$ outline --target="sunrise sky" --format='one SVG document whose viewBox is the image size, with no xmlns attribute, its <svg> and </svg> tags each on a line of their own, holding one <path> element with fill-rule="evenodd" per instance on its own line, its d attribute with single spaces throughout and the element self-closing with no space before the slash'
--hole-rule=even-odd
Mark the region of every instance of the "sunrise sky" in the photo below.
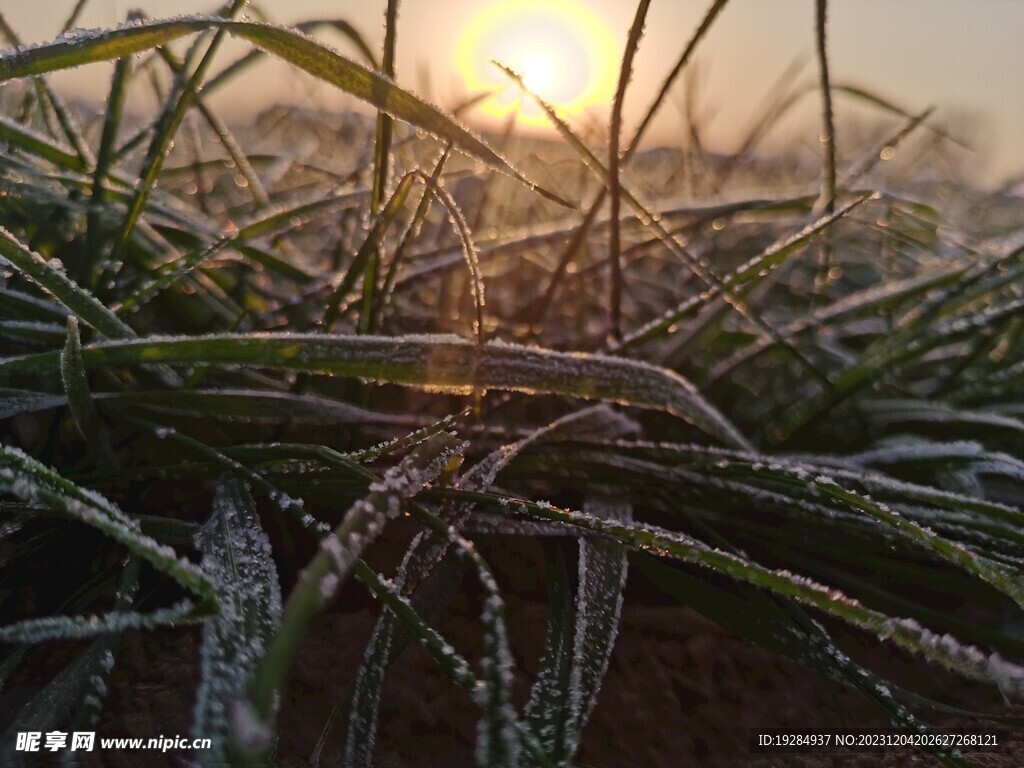
<svg viewBox="0 0 1024 768">
<path fill-rule="evenodd" d="M 1024 2 L 1013 0 L 831 0 L 829 44 L 834 81 L 864 86 L 914 112 L 936 105 L 939 117 L 976 146 L 972 161 L 988 180 L 997 181 L 1024 174 L 1024 45 Z M 402 0 L 398 38 L 398 82 L 445 107 L 480 89 L 500 87 L 505 80 L 487 60 L 496 57 L 526 75 L 527 82 L 554 102 L 574 121 L 605 122 L 623 43 L 634 13 L 633 4 L 614 0 Z M 795 59 L 805 62 L 796 81 L 813 82 L 813 0 L 732 0 L 716 23 L 699 57 L 702 111 L 707 121 L 709 146 L 727 152 L 747 129 L 771 86 Z M 627 102 L 627 116 L 637 121 L 709 5 L 711 0 L 654 0 Z M 239 118 L 279 100 L 312 107 L 349 107 L 353 104 L 310 78 L 280 65 L 265 64 L 219 98 L 220 106 Z M 343 18 L 353 23 L 376 50 L 381 36 L 384 1 L 291 0 L 287 3 L 261 3 L 282 23 L 317 18 Z M 0 10 L 26 41 L 41 42 L 55 35 L 75 0 L 45 0 L 29 3 L 0 0 Z M 88 28 L 120 23 L 129 9 L 139 7 L 151 18 L 210 10 L 210 4 L 195 0 L 90 0 L 79 24 Z M 95 66 L 61 78 L 60 85 L 77 93 L 103 98 L 109 70 Z M 661 118 L 651 129 L 649 145 L 678 143 L 680 105 L 678 100 L 663 107 Z M 780 142 L 814 126 L 818 107 L 812 96 L 776 132 Z M 510 89 L 474 114 L 481 127 L 499 123 L 519 105 Z M 543 131 L 543 117 L 528 112 L 519 118 L 534 131 Z M 325 40 L 350 56 L 354 49 L 335 34 L 324 33 Z M 246 49 L 237 44 L 224 48 L 224 63 Z M 840 115 L 856 108 L 840 101 Z"/>
</svg>

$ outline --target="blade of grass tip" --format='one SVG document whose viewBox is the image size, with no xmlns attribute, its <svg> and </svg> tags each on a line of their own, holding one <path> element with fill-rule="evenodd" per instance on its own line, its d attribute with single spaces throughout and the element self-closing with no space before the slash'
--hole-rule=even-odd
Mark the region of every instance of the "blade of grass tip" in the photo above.
<svg viewBox="0 0 1024 768">
<path fill-rule="evenodd" d="M 671 71 L 663 82 L 658 94 L 645 113 L 629 144 L 621 161 L 622 166 L 627 165 L 637 150 L 642 138 L 675 81 L 691 60 L 700 42 L 701 42 L 729 0 L 714 0 Z M 607 186 L 603 186 L 587 210 L 584 218 L 569 244 L 566 248 L 545 291 L 544 298 L 536 308 L 537 323 L 552 303 L 559 284 L 564 276 L 566 269 L 585 240 L 590 227 L 608 192 Z"/>
<path fill-rule="evenodd" d="M 479 256 L 466 220 L 456 202 L 440 183 L 420 172 L 420 177 L 431 187 L 439 202 L 447 209 L 450 220 L 457 234 L 469 274 L 471 295 L 474 305 L 474 314 L 473 330 L 478 345 L 482 345 L 485 340 L 484 309 L 485 299 L 483 278 L 479 263 Z"/>
<path fill-rule="evenodd" d="M 391 145 L 393 130 L 393 119 L 381 109 L 377 114 L 371 211 L 374 216 L 379 215 L 387 192 L 391 166 Z M 378 277 L 381 268 L 382 244 L 378 242 L 366 264 L 363 282 L 363 304 L 359 327 L 364 331 L 372 333 L 376 326 L 374 311 L 376 300 Z M 395 77 L 395 61 L 399 0 L 388 0 L 385 15 L 383 50 L 380 72 L 383 76 L 393 81 Z"/>
<path fill-rule="evenodd" d="M 827 0 L 816 0 L 816 50 L 819 67 L 819 84 L 822 102 L 822 124 L 820 140 L 822 147 L 822 177 L 820 197 L 815 211 L 827 215 L 834 212 L 836 197 L 836 150 L 835 127 L 826 42 L 827 20 Z M 815 296 L 818 303 L 827 305 L 829 288 L 829 273 L 831 266 L 831 250 L 825 238 L 819 242 L 819 267 L 815 282 Z"/>
<path fill-rule="evenodd" d="M 330 333 L 342 312 L 342 303 L 361 275 L 366 277 L 366 266 L 381 244 L 386 233 L 404 206 L 416 177 L 416 173 L 407 173 L 400 181 L 391 197 L 374 220 L 366 237 L 354 256 L 348 269 L 328 301 L 322 326 L 325 333 Z M 369 329 L 363 325 L 366 316 L 364 312 L 360 319 L 360 331 L 364 333 Z M 364 308 L 367 294 L 364 286 Z M 374 293 L 371 288 L 368 295 L 372 298 Z"/>
<path fill-rule="evenodd" d="M 643 34 L 647 14 L 650 4 L 649 0 L 639 0 L 633 22 L 629 31 L 620 67 L 618 82 L 614 98 L 610 124 L 608 189 L 610 194 L 610 220 L 609 257 L 611 265 L 611 274 L 609 303 L 611 337 L 616 343 L 622 339 L 621 308 L 623 281 L 621 260 L 620 223 L 621 191 L 620 176 L 620 158 L 619 149 L 622 124 L 622 113 L 627 87 L 632 74 L 633 60 Z"/>
<path fill-rule="evenodd" d="M 67 317 L 67 341 L 61 353 L 61 376 L 67 398 L 69 408 L 76 427 L 100 465 L 107 471 L 116 471 L 119 466 L 111 446 L 107 429 L 100 417 L 91 393 L 81 358 L 81 345 L 77 320 L 72 314 Z"/>
<path fill-rule="evenodd" d="M 174 137 L 198 93 L 202 82 L 227 32 L 226 28 L 222 27 L 217 30 L 191 75 L 187 75 L 187 69 L 193 56 L 198 56 L 198 41 L 186 55 L 185 69 L 176 77 L 174 88 L 165 102 L 160 116 L 157 121 L 136 185 L 136 191 L 128 210 L 109 259 L 107 273 L 114 273 L 118 271 L 123 252 L 129 241 L 172 145 Z M 243 8 L 247 0 L 233 0 L 228 10 L 228 16 L 232 16 Z"/>
<path fill-rule="evenodd" d="M 0 259 L 9 263 L 82 320 L 110 339 L 135 337 L 134 331 L 90 293 L 75 283 L 63 272 L 42 256 L 30 250 L 4 229 L 0 227 Z"/>
<path fill-rule="evenodd" d="M 248 702 L 248 719 L 258 725 L 257 730 L 273 729 L 279 691 L 287 678 L 293 660 L 314 616 L 330 603 L 365 548 L 374 541 L 388 521 L 397 516 L 410 498 L 420 492 L 425 484 L 434 482 L 452 459 L 461 452 L 461 445 L 452 433 L 443 432 L 433 436 L 420 445 L 396 467 L 386 473 L 382 481 L 371 484 L 369 494 L 351 507 L 342 522 L 322 540 L 318 551 L 302 572 L 286 603 L 280 630 L 259 665 L 250 683 Z"/>
<path fill-rule="evenodd" d="M 423 193 L 418 204 L 411 223 L 406 230 L 399 244 L 389 265 L 382 290 L 379 295 L 380 306 L 378 310 L 378 315 L 384 312 L 390 303 L 392 297 L 396 279 L 406 253 L 418 235 L 434 198 L 434 190 L 439 184 L 443 170 L 451 154 L 452 146 L 449 142 L 439 158 L 430 177 L 432 183 L 424 185 Z"/>
</svg>

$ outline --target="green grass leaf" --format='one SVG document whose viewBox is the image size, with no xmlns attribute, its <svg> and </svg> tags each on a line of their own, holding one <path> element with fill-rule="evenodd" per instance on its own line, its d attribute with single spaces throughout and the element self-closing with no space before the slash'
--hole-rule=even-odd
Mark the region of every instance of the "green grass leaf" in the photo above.
<svg viewBox="0 0 1024 768">
<path fill-rule="evenodd" d="M 203 631 L 200 668 L 201 680 L 194 711 L 192 731 L 195 737 L 212 739 L 212 749 L 198 751 L 196 755 L 201 765 L 222 765 L 232 755 L 231 732 L 232 711 L 244 697 L 249 678 L 280 626 L 282 612 L 280 587 L 276 567 L 272 559 L 270 542 L 260 525 L 253 500 L 243 481 L 226 475 L 217 486 L 211 516 L 197 537 L 199 547 L 203 554 L 202 568 L 217 592 L 220 609 L 217 615 L 206 620 Z"/>
<path fill-rule="evenodd" d="M 746 447 L 748 441 L 683 378 L 676 373 L 637 361 L 592 354 L 568 353 L 495 343 L 480 346 L 451 336 L 351 337 L 278 334 L 218 335 L 100 343 L 82 349 L 82 360 L 86 368 L 159 363 L 171 364 L 240 365 L 275 368 L 345 376 L 352 376 L 434 390 L 468 394 L 479 388 L 568 395 L 604 400 L 671 413 L 689 421 L 729 446 Z M 41 372 L 52 370 L 56 361 L 51 353 L 0 360 L 0 372 Z"/>
</svg>

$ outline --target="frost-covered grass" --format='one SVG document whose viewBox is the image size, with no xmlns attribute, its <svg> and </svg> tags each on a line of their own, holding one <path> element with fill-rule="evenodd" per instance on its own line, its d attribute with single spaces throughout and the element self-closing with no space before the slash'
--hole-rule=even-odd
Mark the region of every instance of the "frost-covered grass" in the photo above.
<svg viewBox="0 0 1024 768">
<path fill-rule="evenodd" d="M 298 29 L 240 20 L 237 0 L 216 15 L 129 22 L 115 30 L 67 32 L 52 43 L 23 48 L 5 23 L 0 96 L 0 560 L 3 564 L 0 683 L 27 672 L 35 645 L 81 637 L 91 642 L 7 725 L 0 748 L 11 751 L 16 730 L 86 730 L 98 720 L 123 631 L 198 624 L 203 635 L 193 731 L 216 745 L 193 759 L 212 765 L 272 762 L 281 697 L 304 636 L 354 576 L 383 606 L 360 669 L 334 671 L 351 683 L 322 730 L 346 729 L 346 764 L 370 765 L 387 667 L 417 640 L 479 709 L 476 757 L 481 766 L 570 765 L 612 653 L 630 569 L 730 629 L 859 689 L 900 726 L 921 730 L 942 708 L 854 661 L 831 636 L 843 623 L 1018 701 L 1024 696 L 1024 492 L 1024 219 L 1011 192 L 977 193 L 949 173 L 950 140 L 930 112 L 916 115 L 827 75 L 824 1 L 817 3 L 820 88 L 781 91 L 734 158 L 703 153 L 700 121 L 689 111 L 685 152 L 646 154 L 636 149 L 648 123 L 681 80 L 726 0 L 713 1 L 635 133 L 625 131 L 620 106 L 648 5 L 639 3 L 607 138 L 587 135 L 542 103 L 561 139 L 551 144 L 473 134 L 460 120 L 392 82 L 398 3 L 389 4 L 382 61 L 345 22 L 320 25 L 360 52 L 350 61 Z M 501 590 L 473 537 L 535 536 L 544 540 L 551 605 L 545 645 L 528 697 L 519 697 Z M 206 102 L 265 56 L 277 57 L 381 110 L 376 121 L 276 109 L 236 136 Z M 856 99 L 880 111 L 879 143 L 828 144 L 811 168 L 760 161 L 756 145 L 799 94 L 823 97 L 824 135 L 835 136 L 833 100 Z M 464 571 L 480 583 L 483 653 L 471 658 L 424 619 L 438 584 L 457 589 Z M 47 85 L 51 71 L 116 60 L 105 113 L 79 112 Z M 420 529 L 396 572 L 376 572 L 362 557 L 401 515 Z M 162 108 L 149 117 L 132 108 L 140 88 L 155 86 Z M 226 35 L 254 46 L 236 63 L 217 55 Z"/>
</svg>

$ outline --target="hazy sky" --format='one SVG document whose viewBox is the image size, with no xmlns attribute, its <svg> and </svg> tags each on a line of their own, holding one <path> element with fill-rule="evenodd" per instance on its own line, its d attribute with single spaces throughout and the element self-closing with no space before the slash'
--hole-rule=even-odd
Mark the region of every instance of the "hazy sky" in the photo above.
<svg viewBox="0 0 1024 768">
<path fill-rule="evenodd" d="M 940 117 L 959 127 L 976 146 L 976 163 L 991 179 L 1024 175 L 1024 0 L 831 0 L 829 42 L 833 80 L 866 86 L 913 112 L 936 105 Z M 798 56 L 807 63 L 797 80 L 810 82 L 814 78 L 813 0 L 732 0 L 716 23 L 699 58 L 703 112 L 710 117 L 707 139 L 712 148 L 726 150 L 734 146 L 756 113 L 769 87 Z M 454 62 L 459 36 L 467 21 L 488 4 L 485 0 L 402 0 L 398 38 L 398 81 L 443 106 L 451 105 L 468 92 Z M 711 0 L 654 0 L 626 106 L 630 116 L 645 108 Z M 220 98 L 220 105 L 240 111 L 258 111 L 274 99 L 315 107 L 345 104 L 326 87 L 281 66 L 265 64 Z M 343 18 L 354 24 L 375 48 L 380 43 L 384 0 L 263 0 L 262 7 L 284 22 L 315 18 Z M 75 0 L 0 0 L 0 10 L 26 41 L 39 42 L 55 35 Z M 89 27 L 110 26 L 122 20 L 129 9 L 137 7 L 154 17 L 211 10 L 211 3 L 200 0 L 90 0 L 79 25 Z M 624 0 L 578 0 L 605 24 L 616 45 L 620 46 L 631 23 L 634 7 Z M 77 93 L 105 94 L 108 70 L 94 65 L 60 81 Z M 658 144 L 677 141 L 680 113 L 677 100 L 665 106 L 650 135 Z M 813 96 L 779 128 L 780 139 L 801 128 L 811 138 L 818 107 Z M 352 51 L 340 38 L 327 32 L 324 37 L 346 54 Z M 223 61 L 245 49 L 226 46 Z M 854 108 L 841 101 L 840 112 Z"/>
</svg>

